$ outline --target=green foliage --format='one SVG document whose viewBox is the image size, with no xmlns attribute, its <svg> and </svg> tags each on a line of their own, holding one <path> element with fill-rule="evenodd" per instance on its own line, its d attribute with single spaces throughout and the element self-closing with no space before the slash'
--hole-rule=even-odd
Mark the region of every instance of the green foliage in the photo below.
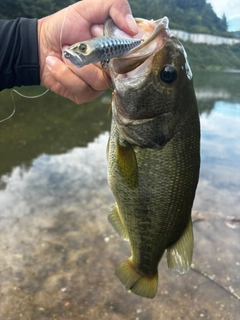
<svg viewBox="0 0 240 320">
<path fill-rule="evenodd" d="M 134 16 L 149 19 L 159 19 L 164 16 L 168 16 L 170 23 L 170 28 L 183 30 L 194 33 L 203 33 L 221 36 L 236 37 L 240 37 L 240 33 L 227 32 L 227 23 L 226 16 L 219 18 L 213 10 L 211 5 L 204 0 L 129 0 Z M 218 69 L 222 69 L 226 68 L 233 69 L 240 69 L 240 45 L 230 46 L 225 45 L 217 46 L 203 44 L 183 43 L 188 53 L 190 63 L 193 69 L 207 69 L 211 68 Z M 0 19 L 9 19 L 18 17 L 39 18 L 53 13 L 77 1 L 73 0 L 5 0 L 1 2 L 0 13 Z"/>
<path fill-rule="evenodd" d="M 40 18 L 51 14 L 77 1 L 72 0 L 16 0 L 5 0 L 1 2 L 0 13 L 0 19 L 13 19 L 17 17 L 36 18 Z"/>
<path fill-rule="evenodd" d="M 227 69 L 236 69 L 240 70 L 240 44 L 236 44 L 232 46 L 226 45 L 209 45 L 201 43 L 199 44 L 195 44 L 188 42 L 183 43 L 184 47 L 188 55 L 188 59 L 190 64 L 193 69 L 199 69 L 203 70 L 212 69 L 218 70 Z"/>
<path fill-rule="evenodd" d="M 207 0 L 129 0 L 133 13 L 135 17 L 141 17 L 147 19 L 158 19 L 168 15 L 170 22 L 170 28 L 183 30 L 196 33 L 205 33 L 224 36 L 234 36 L 234 33 L 227 33 L 227 22 L 225 14 L 222 18 L 217 17 L 210 4 L 205 1 Z M 10 19 L 22 16 L 23 17 L 33 18 L 35 17 L 40 18 L 53 13 L 77 1 L 78 0 L 3 0 L 0 9 L 0 19 Z"/>
<path fill-rule="evenodd" d="M 211 4 L 207 3 L 206 0 L 129 0 L 133 13 L 134 17 L 141 17 L 147 19 L 153 19 L 155 20 L 167 16 L 170 21 L 170 28 L 183 30 L 194 33 L 202 33 L 215 35 L 219 36 L 236 37 L 236 34 L 227 31 L 227 22 L 225 14 L 222 18 L 219 18 L 213 10 Z M 202 44 L 195 44 L 188 42 L 190 43 L 184 43 L 184 45 L 188 54 L 190 64 L 193 69 L 214 69 L 218 70 L 223 69 L 240 69 L 240 45 L 231 46 L 225 45 L 218 45 L 218 46 Z"/>
<path fill-rule="evenodd" d="M 216 13 L 213 10 L 211 4 L 207 3 L 206 0 L 129 0 L 134 16 L 149 19 L 158 19 L 164 16 L 168 17 L 170 21 L 170 28 L 184 30 L 189 32 L 198 33 L 205 33 L 222 36 L 234 36 L 227 32 L 227 22 L 225 14 L 222 18 L 217 17 Z"/>
<path fill-rule="evenodd" d="M 234 34 L 237 38 L 240 38 L 240 31 L 235 31 Z"/>
</svg>

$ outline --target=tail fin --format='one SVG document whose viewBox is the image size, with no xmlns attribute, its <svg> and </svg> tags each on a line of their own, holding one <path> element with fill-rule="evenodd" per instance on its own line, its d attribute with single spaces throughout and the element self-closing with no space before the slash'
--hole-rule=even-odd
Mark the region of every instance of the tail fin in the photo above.
<svg viewBox="0 0 240 320">
<path fill-rule="evenodd" d="M 152 276 L 141 276 L 137 271 L 131 259 L 132 258 L 129 258 L 121 263 L 116 269 L 115 272 L 116 275 L 123 284 L 124 285 L 126 289 L 130 290 L 134 293 L 143 297 L 150 298 L 154 298 L 156 294 L 158 285 L 158 273 Z"/>
</svg>

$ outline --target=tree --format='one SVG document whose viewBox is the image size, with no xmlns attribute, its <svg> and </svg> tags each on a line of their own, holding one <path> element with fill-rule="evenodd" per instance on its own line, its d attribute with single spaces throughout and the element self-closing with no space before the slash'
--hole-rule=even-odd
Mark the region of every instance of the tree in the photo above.
<svg viewBox="0 0 240 320">
<path fill-rule="evenodd" d="M 226 17 L 224 14 L 222 19 L 217 16 L 210 3 L 208 3 L 204 0 L 129 0 L 134 16 L 147 19 L 159 19 L 166 15 L 170 21 L 170 28 L 175 29 L 179 29 L 191 32 L 207 33 L 226 36 L 227 35 L 232 36 L 232 34 L 227 32 L 228 27 Z M 39 18 L 49 15 L 77 1 L 77 0 L 5 0 L 1 2 L 0 11 L 0 19 L 9 19 L 18 17 Z"/>
<path fill-rule="evenodd" d="M 36 18 L 40 18 L 46 16 L 55 12 L 77 1 L 72 0 L 16 0 L 5 0 L 1 2 L 0 13 L 0 19 L 13 19 L 19 17 Z"/>
<path fill-rule="evenodd" d="M 226 16 L 227 15 L 223 14 L 221 21 L 222 22 L 223 30 L 226 31 L 228 30 L 228 25 L 227 21 Z"/>
</svg>

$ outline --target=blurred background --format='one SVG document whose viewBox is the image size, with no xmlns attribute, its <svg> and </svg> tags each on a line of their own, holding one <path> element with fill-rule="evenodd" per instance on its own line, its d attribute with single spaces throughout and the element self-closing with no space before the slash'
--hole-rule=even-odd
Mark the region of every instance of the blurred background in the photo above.
<svg viewBox="0 0 240 320">
<path fill-rule="evenodd" d="M 240 0 L 233 0 L 229 2 L 222 0 L 129 0 L 134 16 L 149 19 L 159 19 L 166 15 L 170 21 L 170 29 L 196 34 L 199 35 L 191 38 L 196 43 L 188 42 L 189 38 L 187 34 L 177 33 L 177 36 L 183 40 L 192 68 L 197 69 L 240 69 Z M 13 19 L 20 16 L 32 18 L 46 16 L 59 10 L 75 2 L 74 0 L 5 0 L 2 4 L 0 10 L 0 19 Z M 216 37 L 216 36 L 231 38 L 227 41 Z M 216 46 L 211 46 L 215 43 L 219 44 Z M 214 36 L 209 38 L 209 35 Z M 234 45 L 227 45 L 230 43 Z"/>
<path fill-rule="evenodd" d="M 109 136 L 111 117 L 108 113 L 111 102 L 111 94 L 108 90 L 102 97 L 92 102 L 79 106 L 50 92 L 37 99 L 26 99 L 9 90 L 0 92 L 0 119 L 7 117 L 16 105 L 16 112 L 12 118 L 0 124 L 0 319 L 48 320 L 111 319 L 157 320 L 162 319 L 237 319 L 240 311 L 240 253 L 239 248 L 240 226 L 240 68 L 239 21 L 235 14 L 240 13 L 239 1 L 233 1 L 223 7 L 222 2 L 199 0 L 140 1 L 130 1 L 135 16 L 156 20 L 167 14 L 171 28 L 182 36 L 194 77 L 194 84 L 198 102 L 201 125 L 201 167 L 200 178 L 193 209 L 195 244 L 194 256 L 192 269 L 184 276 L 167 271 L 166 258 L 162 258 L 159 268 L 159 284 L 158 293 L 154 300 L 148 300 L 127 292 L 114 275 L 114 268 L 129 255 L 129 244 L 116 235 L 107 220 L 107 215 L 114 200 L 107 183 L 106 147 Z M 14 18 L 18 16 L 37 17 L 47 15 L 68 5 L 74 1 L 11 1 L 5 0 L 0 9 L 0 18 Z M 16 89 L 22 94 L 32 96 L 45 92 L 43 87 L 23 87 Z M 188 34 L 199 35 L 192 38 Z"/>
</svg>

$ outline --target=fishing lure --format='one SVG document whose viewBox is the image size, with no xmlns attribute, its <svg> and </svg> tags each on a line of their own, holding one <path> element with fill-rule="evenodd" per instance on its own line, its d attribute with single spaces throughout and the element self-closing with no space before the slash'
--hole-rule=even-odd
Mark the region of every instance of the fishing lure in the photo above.
<svg viewBox="0 0 240 320">
<path fill-rule="evenodd" d="M 132 49 L 141 44 L 142 40 L 140 39 L 126 38 L 122 38 L 110 37 L 102 36 L 85 41 L 74 44 L 64 51 L 64 57 L 72 62 L 76 67 L 80 68 L 88 64 L 97 62 L 102 61 L 105 63 L 111 59 L 117 57 L 121 56 L 127 53 Z"/>
</svg>

